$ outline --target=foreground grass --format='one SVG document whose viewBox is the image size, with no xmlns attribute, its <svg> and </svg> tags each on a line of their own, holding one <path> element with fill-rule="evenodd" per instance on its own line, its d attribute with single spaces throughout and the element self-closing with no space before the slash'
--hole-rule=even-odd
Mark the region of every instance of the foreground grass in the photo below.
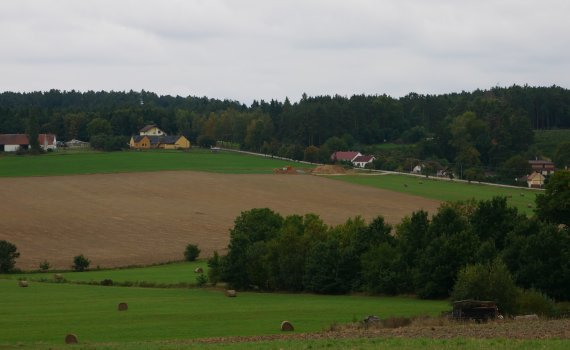
<svg viewBox="0 0 570 350">
<path fill-rule="evenodd" d="M 387 175 L 370 176 L 366 175 L 332 176 L 330 178 L 351 183 L 400 192 L 443 201 L 452 201 L 467 200 L 473 198 L 477 200 L 486 200 L 490 199 L 494 196 L 502 196 L 507 197 L 507 202 L 512 206 L 516 207 L 519 211 L 528 215 L 533 215 L 533 211 L 536 195 L 540 192 L 523 188 L 509 188 L 492 186 L 473 183 L 454 182 L 413 177 L 402 175 L 396 175 L 391 174 Z"/>
<path fill-rule="evenodd" d="M 570 341 L 555 339 L 532 340 L 498 339 L 466 339 L 462 338 L 444 339 L 430 339 L 420 338 L 416 339 L 402 338 L 360 338 L 356 339 L 286 340 L 235 343 L 231 342 L 207 344 L 184 341 L 156 342 L 106 343 L 93 345 L 85 344 L 72 347 L 76 349 L 127 350 L 134 349 L 160 349 L 164 350 L 187 349 L 219 350 L 217 349 L 254 350 L 277 349 L 299 350 L 312 349 L 312 350 L 325 349 L 331 350 L 342 349 L 374 350 L 378 349 L 397 350 L 435 349 L 494 350 L 510 349 L 531 350 L 538 349 L 559 350 L 568 349 Z M 33 349 L 69 349 L 69 346 L 62 345 L 58 346 L 35 344 Z M 18 346 L 12 348 L 23 349 L 33 348 L 28 346 Z"/>
<path fill-rule="evenodd" d="M 187 152 L 162 150 L 158 151 L 91 152 L 58 152 L 35 156 L 27 156 L 5 155 L 0 156 L 0 177 L 41 176 L 84 174 L 158 171 L 165 170 L 188 170 L 238 174 L 257 173 L 261 174 L 270 173 L 276 168 L 292 164 L 291 162 L 262 157 L 229 152 L 213 153 L 207 150 L 199 149 L 193 149 Z M 295 167 L 307 167 L 309 166 L 299 163 L 294 163 Z"/>
<path fill-rule="evenodd" d="M 135 283 L 145 282 L 151 284 L 171 285 L 184 284 L 190 284 L 195 285 L 198 274 L 193 271 L 200 266 L 207 274 L 207 262 L 203 260 L 192 262 L 182 262 L 146 267 L 87 271 L 83 272 L 61 272 L 66 281 L 88 283 L 99 282 L 105 279 L 110 279 L 115 283 Z M 36 280 L 53 280 L 53 272 L 36 272 L 34 273 L 25 273 L 0 275 L 0 278 L 10 279 L 15 280 L 19 279 Z"/>
<path fill-rule="evenodd" d="M 446 301 L 425 301 L 404 297 L 325 296 L 321 295 L 264 293 L 240 293 L 237 298 L 226 298 L 220 290 L 174 288 L 170 289 L 111 287 L 69 284 L 41 283 L 30 282 L 29 288 L 18 287 L 16 281 L 1 279 L 0 284 L 0 294 L 2 298 L 2 316 L 0 320 L 0 346 L 32 343 L 61 344 L 66 334 L 75 333 L 84 343 L 152 341 L 233 336 L 244 336 L 278 334 L 281 320 L 290 320 L 299 332 L 315 332 L 329 327 L 333 322 L 346 323 L 373 314 L 384 317 L 393 316 L 408 316 L 424 314 L 435 315 L 450 308 Z M 125 312 L 116 311 L 119 302 L 128 302 L 129 310 Z"/>
</svg>

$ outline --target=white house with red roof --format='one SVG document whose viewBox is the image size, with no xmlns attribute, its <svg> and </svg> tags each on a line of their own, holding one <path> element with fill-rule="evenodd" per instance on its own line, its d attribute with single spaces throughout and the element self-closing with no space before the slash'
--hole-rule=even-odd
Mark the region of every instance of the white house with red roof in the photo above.
<svg viewBox="0 0 570 350">
<path fill-rule="evenodd" d="M 375 157 L 371 155 L 361 155 L 352 160 L 352 164 L 353 163 L 355 167 L 365 168 L 367 164 L 371 164 L 375 159 Z"/>
<path fill-rule="evenodd" d="M 29 148 L 29 140 L 27 135 L 23 134 L 0 134 L 0 151 L 9 152 L 15 152 L 21 149 L 25 150 Z M 56 135 L 52 134 L 38 134 L 38 141 L 41 148 L 46 151 L 50 149 L 57 149 L 57 144 Z"/>
<path fill-rule="evenodd" d="M 338 151 L 333 153 L 330 157 L 331 161 L 335 162 L 340 161 L 353 162 L 354 159 L 363 155 L 359 152 L 349 151 Z"/>
<path fill-rule="evenodd" d="M 337 151 L 332 154 L 330 158 L 332 162 L 338 162 L 342 161 L 346 162 L 350 162 L 356 167 L 364 168 L 368 164 L 372 163 L 375 159 L 375 157 L 370 155 L 364 155 L 359 152 L 349 151 Z"/>
</svg>

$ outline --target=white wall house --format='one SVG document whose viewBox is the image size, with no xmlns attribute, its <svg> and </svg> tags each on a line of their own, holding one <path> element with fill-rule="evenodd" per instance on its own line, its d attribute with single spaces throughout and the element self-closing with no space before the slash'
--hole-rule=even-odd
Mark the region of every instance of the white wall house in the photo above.
<svg viewBox="0 0 570 350">
<path fill-rule="evenodd" d="M 21 149 L 25 150 L 29 149 L 29 140 L 27 135 L 23 134 L 0 134 L 0 151 L 7 152 L 15 152 Z M 55 134 L 38 134 L 38 141 L 41 148 L 46 151 L 51 149 L 53 150 L 57 148 L 57 142 Z"/>
<path fill-rule="evenodd" d="M 139 130 L 139 135 L 142 136 L 167 136 L 167 134 L 160 129 L 155 125 L 148 125 Z"/>
</svg>

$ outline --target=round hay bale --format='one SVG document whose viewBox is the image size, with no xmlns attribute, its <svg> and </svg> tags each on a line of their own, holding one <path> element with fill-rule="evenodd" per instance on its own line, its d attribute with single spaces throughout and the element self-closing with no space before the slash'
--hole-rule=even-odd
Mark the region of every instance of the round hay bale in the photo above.
<svg viewBox="0 0 570 350">
<path fill-rule="evenodd" d="M 199 273 L 200 274 L 204 272 L 202 267 L 197 267 L 194 271 L 195 273 Z"/>
<path fill-rule="evenodd" d="M 122 302 L 118 304 L 118 311 L 127 311 L 128 309 L 128 304 L 124 302 Z"/>
<path fill-rule="evenodd" d="M 63 279 L 63 275 L 59 273 L 55 273 L 57 274 L 53 274 L 55 275 L 53 276 L 56 281 L 62 281 Z"/>
<path fill-rule="evenodd" d="M 18 285 L 21 287 L 28 287 L 28 281 L 26 280 L 19 280 Z"/>
<path fill-rule="evenodd" d="M 73 334 L 67 334 L 65 338 L 65 343 L 68 344 L 77 344 L 78 342 L 77 336 Z"/>
<path fill-rule="evenodd" d="M 288 321 L 283 321 L 281 324 L 281 331 L 294 331 L 294 328 L 292 324 Z"/>
<path fill-rule="evenodd" d="M 229 297 L 236 297 L 237 295 L 236 291 L 234 290 L 226 290 L 225 293 L 226 296 Z"/>
</svg>

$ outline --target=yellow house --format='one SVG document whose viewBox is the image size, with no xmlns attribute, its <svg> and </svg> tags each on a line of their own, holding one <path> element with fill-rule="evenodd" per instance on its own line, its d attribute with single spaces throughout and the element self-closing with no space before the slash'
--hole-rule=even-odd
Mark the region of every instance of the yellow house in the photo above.
<svg viewBox="0 0 570 350">
<path fill-rule="evenodd" d="M 181 135 L 182 136 L 169 136 L 161 138 L 158 145 L 159 148 L 168 149 L 189 149 L 191 145 L 188 139 L 185 137 Z"/>
<path fill-rule="evenodd" d="M 189 141 L 186 137 L 180 135 L 176 136 L 159 136 L 135 135 L 137 136 L 132 136 L 129 144 L 132 149 L 188 149 L 192 146 Z"/>
<path fill-rule="evenodd" d="M 132 136 L 130 142 L 129 141 L 130 148 L 137 149 L 150 149 L 151 147 L 151 141 L 149 136 Z"/>
<path fill-rule="evenodd" d="M 544 184 L 545 178 L 545 176 L 540 173 L 534 172 L 532 174 L 528 176 L 527 181 L 528 187 L 531 188 L 542 188 Z"/>
</svg>

